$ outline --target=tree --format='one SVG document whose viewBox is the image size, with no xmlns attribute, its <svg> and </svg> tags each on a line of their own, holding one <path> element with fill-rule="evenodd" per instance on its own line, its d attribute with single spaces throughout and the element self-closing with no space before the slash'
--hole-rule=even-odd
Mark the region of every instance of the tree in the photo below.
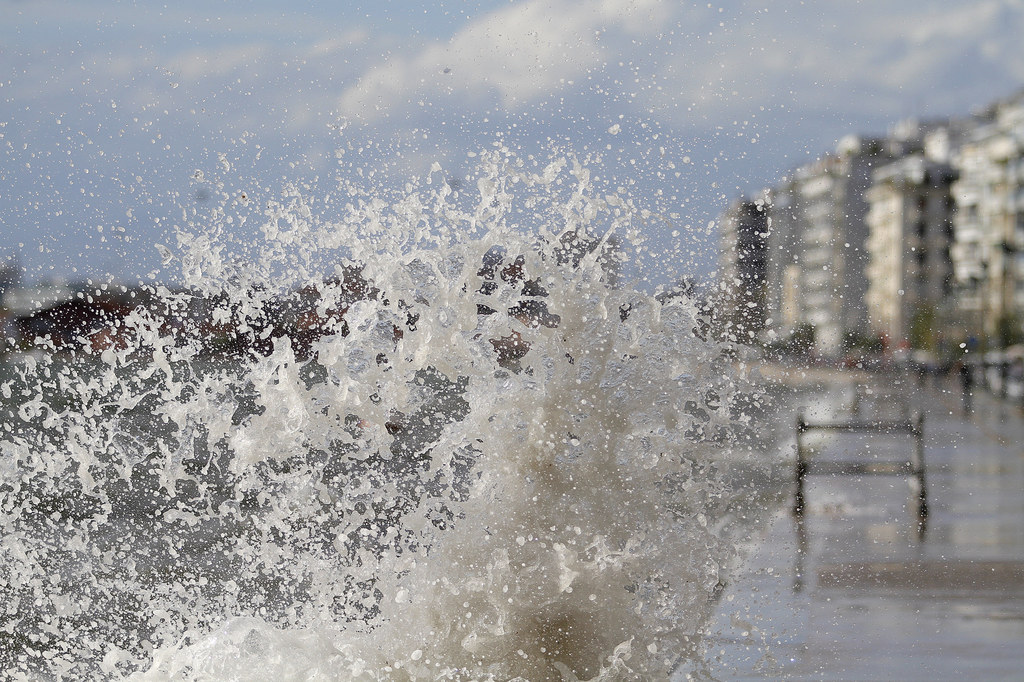
<svg viewBox="0 0 1024 682">
<path fill-rule="evenodd" d="M 1021 319 L 1015 314 L 1009 313 L 1003 315 L 998 319 L 996 332 L 997 338 L 1002 348 L 1004 348 L 1021 343 L 1024 338 L 1022 331 Z"/>
<path fill-rule="evenodd" d="M 914 313 L 912 317 L 909 332 L 909 340 L 912 348 L 934 351 L 937 345 L 937 332 L 936 327 L 937 313 L 934 305 L 926 304 L 919 307 Z"/>
</svg>

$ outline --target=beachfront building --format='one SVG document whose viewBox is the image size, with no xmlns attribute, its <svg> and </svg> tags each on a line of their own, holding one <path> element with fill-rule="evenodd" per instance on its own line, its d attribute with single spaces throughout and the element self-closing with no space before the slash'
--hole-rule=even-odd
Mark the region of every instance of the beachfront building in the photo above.
<svg viewBox="0 0 1024 682">
<path fill-rule="evenodd" d="M 784 337 L 789 337 L 800 322 L 800 305 L 799 286 L 800 237 L 798 219 L 798 204 L 796 196 L 795 185 L 791 179 L 785 177 L 774 187 L 764 190 L 763 194 L 765 198 L 768 212 L 767 258 L 765 290 L 767 326 L 774 329 Z"/>
<path fill-rule="evenodd" d="M 720 275 L 722 302 L 726 312 L 723 319 L 731 325 L 730 329 L 738 329 L 740 340 L 749 341 L 764 329 L 766 318 L 766 287 L 768 262 L 767 243 L 769 231 L 767 206 L 764 199 L 753 200 L 741 198 L 731 203 L 720 219 L 721 240 L 720 261 Z"/>
<path fill-rule="evenodd" d="M 865 220 L 868 208 L 865 192 L 871 183 L 871 172 L 896 156 L 892 142 L 884 138 L 864 138 L 850 136 L 840 141 L 835 152 L 797 169 L 792 178 L 795 228 L 799 236 L 798 282 L 789 285 L 797 291 L 800 298 L 796 320 L 798 325 L 813 327 L 817 353 L 829 356 L 840 356 L 849 337 L 861 335 L 867 327 L 867 314 L 865 302 L 868 228 Z"/>
<path fill-rule="evenodd" d="M 953 235 L 953 202 L 951 188 L 958 174 L 950 164 L 930 158 L 928 154 L 920 151 L 875 169 L 872 186 L 866 192 L 869 209 L 866 218 L 869 234 L 866 244 L 868 263 L 865 273 L 868 284 L 865 300 L 869 325 L 873 335 L 885 338 L 890 348 L 918 348 L 936 350 L 941 336 L 942 307 L 948 301 L 952 288 L 952 266 L 950 251 Z"/>
<path fill-rule="evenodd" d="M 975 337 L 990 347 L 1009 345 L 1024 340 L 1024 191 L 1024 92 L 1015 97 L 995 103 L 981 118 L 982 122 L 964 143 L 956 158 L 961 177 L 953 189 L 956 205 L 952 257 L 960 317 L 965 338 Z"/>
</svg>

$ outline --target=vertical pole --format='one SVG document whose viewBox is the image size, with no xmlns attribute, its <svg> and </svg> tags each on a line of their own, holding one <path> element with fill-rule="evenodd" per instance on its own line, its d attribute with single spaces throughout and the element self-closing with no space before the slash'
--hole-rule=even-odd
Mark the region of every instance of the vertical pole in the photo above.
<svg viewBox="0 0 1024 682">
<path fill-rule="evenodd" d="M 917 482 L 918 494 L 918 507 L 919 535 L 924 536 L 928 514 L 928 507 L 925 474 L 924 449 L 924 412 L 919 412 L 916 416 L 914 427 L 915 445 L 913 463 Z"/>
<path fill-rule="evenodd" d="M 1009 363 L 1005 357 L 1000 361 L 1000 386 L 999 397 L 1004 400 L 1007 398 L 1008 394 L 1009 364 Z"/>
<path fill-rule="evenodd" d="M 797 593 L 802 592 L 804 585 L 804 564 L 807 547 L 806 529 L 804 525 L 804 481 L 807 470 L 805 459 L 803 443 L 803 435 L 806 430 L 806 423 L 802 412 L 797 414 L 796 427 L 796 462 L 795 469 L 796 487 L 794 498 L 793 514 L 795 521 L 796 529 L 797 549 L 794 570 L 793 590 Z"/>
<path fill-rule="evenodd" d="M 806 475 L 806 463 L 804 457 L 803 439 L 802 438 L 803 434 L 806 429 L 806 425 L 802 412 L 797 415 L 796 430 L 796 453 L 795 476 L 796 488 L 794 498 L 793 515 L 798 518 L 802 518 L 804 510 L 804 479 Z"/>
<path fill-rule="evenodd" d="M 806 557 L 808 552 L 808 542 L 807 531 L 803 516 L 798 516 L 795 520 L 795 529 L 797 548 L 794 566 L 793 591 L 796 593 L 802 592 L 805 584 L 804 574 Z"/>
</svg>

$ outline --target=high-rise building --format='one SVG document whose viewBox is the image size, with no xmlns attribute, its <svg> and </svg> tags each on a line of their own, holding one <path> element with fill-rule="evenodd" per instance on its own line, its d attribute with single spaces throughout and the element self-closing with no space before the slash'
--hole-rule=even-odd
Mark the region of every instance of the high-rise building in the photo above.
<svg viewBox="0 0 1024 682">
<path fill-rule="evenodd" d="M 956 205 L 954 220 L 955 243 L 951 249 L 961 317 L 965 337 L 977 337 L 991 346 L 1000 346 L 1024 340 L 1024 92 L 1015 97 L 998 102 L 980 117 L 981 123 L 965 141 L 956 157 L 960 177 L 953 189 Z"/>
<path fill-rule="evenodd" d="M 865 193 L 870 206 L 866 219 L 870 234 L 866 246 L 870 260 L 865 271 L 868 287 L 865 299 L 871 333 L 887 338 L 891 346 L 936 349 L 941 329 L 940 321 L 944 316 L 942 308 L 948 301 L 952 286 L 952 266 L 950 252 L 953 236 L 951 187 L 958 174 L 950 164 L 928 158 L 925 153 L 915 153 L 878 168 L 873 175 L 873 184 Z"/>
<path fill-rule="evenodd" d="M 976 337 L 989 347 L 1024 342 L 1024 91 L 969 117 L 922 122 L 910 118 L 895 125 L 884 138 L 844 137 L 833 153 L 798 168 L 755 201 L 737 200 L 723 216 L 722 289 L 736 310 L 759 310 L 743 322 L 749 331 L 771 321 L 770 327 L 786 334 L 799 331 L 803 339 L 813 330 L 815 350 L 825 356 L 838 356 L 850 342 L 871 342 L 870 336 L 887 336 L 892 345 L 936 349 L 941 337 L 953 343 Z M 763 236 L 764 259 L 750 257 L 740 245 L 742 233 Z M 756 263 L 763 281 L 741 274 L 742 268 Z"/>
<path fill-rule="evenodd" d="M 897 156 L 902 148 L 884 138 L 862 138 L 851 136 L 840 141 L 835 152 L 796 170 L 793 177 L 796 229 L 799 234 L 799 282 L 796 287 L 800 294 L 799 324 L 813 326 L 815 335 L 815 347 L 820 354 L 835 356 L 843 351 L 845 337 L 862 333 L 867 327 L 867 314 L 865 302 L 868 228 L 865 220 L 868 206 L 865 196 L 874 169 Z"/>
<path fill-rule="evenodd" d="M 764 191 L 768 213 L 766 281 L 765 285 L 766 315 L 773 321 L 769 326 L 788 336 L 800 322 L 800 299 L 798 289 L 800 250 L 800 234 L 798 230 L 798 206 L 794 183 L 791 179 L 785 178 L 775 186 Z"/>
<path fill-rule="evenodd" d="M 731 203 L 720 220 L 721 237 L 720 276 L 724 297 L 723 304 L 727 309 L 725 319 L 740 331 L 740 340 L 746 341 L 759 334 L 766 324 L 766 290 L 768 259 L 767 242 L 769 232 L 767 206 L 764 199 L 752 200 L 741 198 Z"/>
</svg>

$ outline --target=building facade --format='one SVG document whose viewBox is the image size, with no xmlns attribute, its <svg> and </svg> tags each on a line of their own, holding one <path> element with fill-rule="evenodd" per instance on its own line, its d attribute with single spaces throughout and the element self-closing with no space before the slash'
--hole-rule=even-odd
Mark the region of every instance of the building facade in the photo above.
<svg viewBox="0 0 1024 682">
<path fill-rule="evenodd" d="M 874 172 L 872 185 L 866 193 L 869 209 L 866 220 L 870 235 L 867 242 L 868 264 L 865 271 L 868 287 L 865 300 L 871 334 L 885 338 L 892 348 L 937 348 L 942 332 L 940 321 L 944 316 L 943 307 L 950 301 L 953 279 L 950 251 L 953 239 L 953 201 L 951 188 L 958 175 L 950 164 L 928 159 L 924 153 L 915 153 L 881 167 Z"/>
<path fill-rule="evenodd" d="M 1024 93 L 1016 98 L 997 103 L 988 111 L 983 123 L 965 141 L 956 159 L 961 176 L 954 187 L 956 210 L 954 220 L 955 242 L 952 252 L 960 320 L 966 336 L 980 339 L 991 348 L 1019 342 L 1024 338 L 1024 193 Z"/>
<path fill-rule="evenodd" d="M 844 137 L 834 152 L 794 170 L 755 201 L 744 199 L 732 204 L 721 220 L 724 242 L 720 286 L 735 302 L 738 310 L 758 303 L 764 312 L 746 321 L 748 328 L 770 327 L 786 336 L 798 332 L 805 339 L 813 328 L 814 350 L 822 356 L 839 357 L 851 346 L 877 347 L 877 337 L 888 339 L 890 348 L 951 349 L 966 341 L 984 350 L 1024 343 L 1024 90 L 968 117 L 923 122 L 911 119 L 896 124 L 884 138 Z M 753 258 L 741 238 L 746 234 L 764 234 L 764 259 Z M 744 268 L 757 265 L 760 280 Z"/>
<path fill-rule="evenodd" d="M 721 218 L 720 280 L 722 284 L 724 319 L 740 332 L 740 340 L 747 341 L 765 328 L 768 272 L 768 253 L 767 248 L 769 231 L 767 203 L 762 199 L 756 200 L 742 198 L 732 202 Z"/>
<path fill-rule="evenodd" d="M 768 233 L 766 242 L 767 256 L 765 289 L 767 324 L 785 336 L 789 336 L 800 323 L 801 298 L 798 293 L 800 250 L 800 236 L 798 220 L 798 207 L 795 182 L 785 177 L 778 185 L 763 191 L 768 211 L 767 220 Z"/>
<path fill-rule="evenodd" d="M 866 194 L 873 170 L 895 156 L 890 141 L 882 138 L 862 138 L 851 136 L 840 141 L 835 153 L 796 169 L 793 179 L 795 230 L 799 234 L 797 283 L 800 299 L 797 324 L 814 327 L 815 349 L 822 355 L 835 356 L 841 354 L 849 337 L 859 335 L 867 328 L 866 279 L 868 229 L 866 219 L 868 208 Z"/>
</svg>

